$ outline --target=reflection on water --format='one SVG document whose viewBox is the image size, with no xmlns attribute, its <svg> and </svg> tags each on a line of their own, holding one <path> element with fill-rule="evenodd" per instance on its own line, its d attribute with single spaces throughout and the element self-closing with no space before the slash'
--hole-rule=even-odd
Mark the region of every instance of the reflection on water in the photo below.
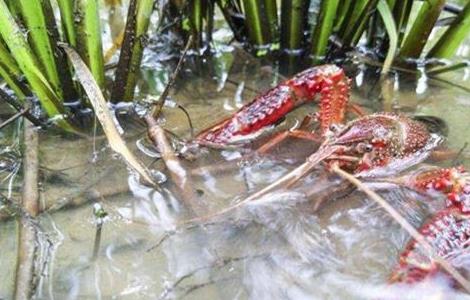
<svg viewBox="0 0 470 300">
<path fill-rule="evenodd" d="M 37 290 L 39 299 L 357 299 L 422 299 L 423 295 L 452 299 L 464 296 L 449 288 L 443 277 L 411 287 L 386 285 L 387 279 L 408 236 L 383 210 L 358 192 L 347 193 L 346 197 L 334 199 L 341 185 L 339 178 L 326 178 L 321 168 L 312 173 L 299 190 L 275 192 L 222 216 L 207 218 L 197 222 L 185 222 L 188 216 L 180 204 L 176 190 L 170 181 L 165 182 L 160 191 L 141 185 L 109 150 L 104 139 L 68 139 L 47 135 L 41 139 L 42 203 L 51 210 L 39 218 L 42 245 L 39 259 L 43 266 Z M 318 146 L 298 141 L 290 141 L 266 157 L 251 157 L 236 149 L 220 151 L 202 149 L 196 160 L 184 163 L 189 169 L 198 170 L 193 179 L 198 201 L 205 201 L 213 213 L 231 205 L 283 175 L 301 161 Z M 197 131 L 239 108 L 240 100 L 247 101 L 259 90 L 266 89 L 274 79 L 269 69 L 237 61 L 231 72 L 224 77 L 224 87 L 219 93 L 220 81 L 207 79 L 181 80 L 172 98 L 187 109 Z M 419 94 L 405 86 L 395 97 L 399 109 L 405 112 L 437 116 L 443 119 L 449 128 L 448 145 L 459 150 L 470 138 L 461 134 L 468 130 L 469 94 L 458 88 L 435 86 L 428 82 L 428 87 Z M 0 298 L 10 298 L 13 287 L 16 246 L 16 225 L 9 220 L 0 227 L 1 265 L 4 271 L 0 275 Z M 407 191 L 395 189 L 382 194 L 413 224 L 418 227 L 427 216 L 439 207 L 440 203 L 426 203 L 416 195 Z M 372 112 L 381 109 L 381 103 L 375 99 L 380 92 L 367 73 L 351 73 L 361 85 L 354 88 L 352 99 Z M 139 151 L 146 130 L 131 119 L 122 119 L 128 142 L 144 161 L 154 169 L 166 171 L 161 163 Z M 92 260 L 96 226 L 91 204 L 99 200 L 108 214 L 103 227 L 101 246 L 96 261 Z M 189 138 L 189 129 L 183 114 L 178 108 L 167 108 L 164 125 L 178 135 Z M 315 107 L 311 105 L 293 112 L 281 127 L 289 128 Z M 325 203 L 319 211 L 314 208 L 320 194 Z M 459 158 L 466 166 L 470 166 L 468 158 Z"/>
</svg>

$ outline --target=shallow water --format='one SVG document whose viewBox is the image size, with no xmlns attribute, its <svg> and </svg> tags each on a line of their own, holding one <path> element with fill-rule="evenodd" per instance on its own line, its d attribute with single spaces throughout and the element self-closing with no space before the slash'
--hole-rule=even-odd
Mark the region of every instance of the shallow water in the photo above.
<svg viewBox="0 0 470 300">
<path fill-rule="evenodd" d="M 41 180 L 41 202 L 51 210 L 39 217 L 39 269 L 37 285 L 37 299 L 355 299 L 421 299 L 433 296 L 437 299 L 456 299 L 464 295 L 449 288 L 443 277 L 412 287 L 387 285 L 387 279 L 409 237 L 383 210 L 358 191 L 340 199 L 330 199 L 319 211 L 312 213 L 312 207 L 320 193 L 333 194 L 339 183 L 338 178 L 330 177 L 326 182 L 321 168 L 305 179 L 302 188 L 307 189 L 323 179 L 318 192 L 308 197 L 296 190 L 269 194 L 260 200 L 217 218 L 208 218 L 201 222 L 183 223 L 187 215 L 180 203 L 181 198 L 170 179 L 162 184 L 162 191 L 157 191 L 140 184 L 120 159 L 113 155 L 103 138 L 87 139 L 42 134 L 40 144 Z M 184 163 L 188 170 L 199 170 L 192 178 L 197 195 L 195 200 L 206 205 L 208 215 L 231 205 L 283 175 L 315 150 L 316 145 L 291 140 L 268 156 L 234 162 L 245 154 L 240 150 L 201 150 L 196 160 Z M 447 145 L 452 149 L 460 149 L 470 142 L 469 128 L 470 102 L 469 92 L 442 82 L 422 79 L 416 87 L 408 76 L 400 75 L 400 85 L 388 104 L 379 100 L 380 86 L 371 74 L 353 65 L 348 73 L 353 79 L 352 101 L 363 106 L 371 112 L 389 108 L 411 114 L 436 116 L 443 119 L 448 127 Z M 275 67 L 262 65 L 235 51 L 234 57 L 218 61 L 223 66 L 214 79 L 207 76 L 182 76 L 171 98 L 186 108 L 197 132 L 229 114 L 254 97 L 255 90 L 264 90 L 279 80 Z M 0 298 L 11 298 L 14 284 L 17 224 L 12 221 L 4 221 L 0 227 L 0 264 L 3 270 L 0 274 Z M 417 227 L 443 204 L 438 201 L 427 202 L 407 190 L 395 189 L 381 194 Z M 129 145 L 145 163 L 167 175 L 164 165 L 138 150 L 145 146 L 145 129 L 133 118 L 124 116 L 120 119 Z M 182 137 L 189 138 L 189 128 L 183 113 L 178 108 L 166 108 L 162 125 Z M 144 78 L 156 78 L 154 82 L 141 85 L 141 97 L 157 95 L 166 77 L 155 70 L 154 65 L 146 65 Z M 102 229 L 101 241 L 97 257 L 93 259 L 96 228 L 92 205 L 97 200 L 107 213 Z M 279 129 L 291 127 L 307 113 L 316 110 L 315 105 L 308 105 L 290 114 Z M 16 175 L 7 180 L 2 172 L 3 184 L 16 198 L 21 188 L 21 177 Z M 446 78 L 468 88 L 470 69 L 455 72 Z M 470 168 L 470 160 L 466 154 L 458 158 L 458 162 Z"/>
</svg>

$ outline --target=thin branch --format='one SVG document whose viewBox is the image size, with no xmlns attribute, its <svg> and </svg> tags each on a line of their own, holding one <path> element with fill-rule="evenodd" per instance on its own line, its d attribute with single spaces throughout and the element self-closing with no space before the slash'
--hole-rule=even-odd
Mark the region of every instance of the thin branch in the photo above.
<svg viewBox="0 0 470 300">
<path fill-rule="evenodd" d="M 164 90 L 160 96 L 159 99 L 152 109 L 150 115 L 157 119 L 161 111 L 168 96 L 170 89 L 173 85 L 176 79 L 176 78 L 180 71 L 187 53 L 192 44 L 193 38 L 192 34 L 188 40 L 183 52 L 180 58 L 174 71 L 170 77 L 168 82 Z"/>
<path fill-rule="evenodd" d="M 43 126 L 43 122 L 42 122 L 36 117 L 32 114 L 31 113 L 27 107 L 23 107 L 23 105 L 18 101 L 14 98 L 7 94 L 4 90 L 0 88 L 0 100 L 1 100 L 7 103 L 13 107 L 17 112 L 20 112 L 26 109 L 28 110 L 22 114 L 32 123 L 36 126 Z"/>
<path fill-rule="evenodd" d="M 385 209 L 418 243 L 443 269 L 447 272 L 468 292 L 470 292 L 470 282 L 466 279 L 447 261 L 442 257 L 438 255 L 431 244 L 402 216 L 386 201 L 373 191 L 362 183 L 359 179 L 339 168 L 337 164 L 332 166 L 332 171 L 350 182 Z"/>
<path fill-rule="evenodd" d="M 2 123 L 0 125 L 0 130 L 2 129 L 19 118 L 25 114 L 28 110 L 29 109 L 25 108 L 15 114 L 11 117 Z"/>
</svg>

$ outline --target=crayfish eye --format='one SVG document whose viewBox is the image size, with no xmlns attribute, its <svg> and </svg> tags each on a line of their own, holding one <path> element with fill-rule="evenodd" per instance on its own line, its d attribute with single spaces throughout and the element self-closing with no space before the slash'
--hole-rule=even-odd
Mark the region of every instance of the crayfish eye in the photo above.
<svg viewBox="0 0 470 300">
<path fill-rule="evenodd" d="M 329 130 L 335 133 L 339 131 L 340 129 L 340 127 L 336 124 L 332 124 L 329 126 Z"/>
<path fill-rule="evenodd" d="M 363 153 L 370 152 L 373 150 L 373 146 L 370 144 L 363 143 L 359 143 L 356 147 L 356 151 L 359 153 Z"/>
</svg>

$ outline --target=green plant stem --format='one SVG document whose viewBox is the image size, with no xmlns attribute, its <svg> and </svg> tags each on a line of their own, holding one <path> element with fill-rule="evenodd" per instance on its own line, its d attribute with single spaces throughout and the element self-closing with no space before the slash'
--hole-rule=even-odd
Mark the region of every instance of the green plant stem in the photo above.
<svg viewBox="0 0 470 300">
<path fill-rule="evenodd" d="M 62 25 L 63 30 L 65 38 L 69 45 L 73 47 L 77 47 L 77 41 L 76 32 L 74 24 L 74 17 L 73 0 L 57 0 L 58 5 L 59 7 Z"/>
<path fill-rule="evenodd" d="M 194 42 L 193 44 L 194 48 L 199 49 L 202 47 L 202 40 L 203 20 L 203 16 L 205 12 L 204 9 L 205 9 L 204 0 L 193 0 L 189 2 L 189 18 L 191 30 L 191 33 L 194 37 Z"/>
<path fill-rule="evenodd" d="M 393 13 L 398 32 L 398 44 L 401 45 L 409 19 L 409 18 L 413 4 L 413 0 L 397 0 L 393 8 Z"/>
<path fill-rule="evenodd" d="M 311 41 L 312 48 L 310 53 L 313 55 L 314 63 L 318 63 L 321 59 L 326 53 L 329 38 L 332 32 L 335 18 L 337 11 L 339 0 L 332 0 L 328 1 L 322 1 L 320 10 L 319 15 L 317 19 L 317 23 L 312 34 Z"/>
<path fill-rule="evenodd" d="M 304 32 L 306 24 L 306 20 L 309 4 L 309 0 L 283 0 L 281 8 L 281 48 L 291 50 L 301 50 L 304 36 Z"/>
<path fill-rule="evenodd" d="M 372 13 L 376 7 L 378 0 L 358 0 L 355 5 L 353 13 L 349 21 L 344 33 L 343 40 L 344 46 L 354 46 L 357 44 L 363 33 L 371 16 L 373 15 Z"/>
<path fill-rule="evenodd" d="M 207 7 L 205 11 L 205 15 L 206 23 L 207 23 L 205 32 L 206 34 L 206 40 L 207 50 L 211 51 L 210 50 L 211 45 L 212 41 L 212 35 L 214 27 L 215 7 L 215 3 L 211 1 L 207 1 L 206 6 L 207 4 Z"/>
<path fill-rule="evenodd" d="M 62 87 L 54 54 L 54 50 L 49 35 L 49 29 L 47 25 L 46 16 L 41 3 L 40 0 L 18 0 L 19 6 L 21 10 L 22 18 L 27 27 L 30 44 L 38 59 L 41 69 L 45 71 L 45 76 L 57 95 L 62 99 Z"/>
<path fill-rule="evenodd" d="M 153 11 L 153 0 L 131 0 L 128 13 L 124 38 L 111 96 L 111 101 L 115 102 L 120 101 L 132 101 L 134 97 L 134 92 L 143 52 L 145 46 L 146 34 L 148 30 L 151 15 Z"/>
<path fill-rule="evenodd" d="M 422 5 L 408 35 L 406 36 L 399 54 L 401 58 L 419 58 L 427 42 L 434 25 L 437 20 L 446 1 L 444 0 L 428 0 L 422 2 Z"/>
<path fill-rule="evenodd" d="M 216 0 L 216 2 L 223 14 L 225 19 L 232 31 L 236 40 L 242 42 L 246 35 L 246 30 L 245 25 L 243 21 L 239 16 L 241 12 L 238 8 L 235 3 L 230 0 Z"/>
<path fill-rule="evenodd" d="M 267 43 L 266 38 L 263 33 L 263 25 L 261 22 L 261 14 L 258 0 L 243 0 L 243 6 L 245 11 L 248 34 L 251 43 L 256 46 L 262 46 Z"/>
<path fill-rule="evenodd" d="M 279 29 L 278 20 L 277 5 L 276 0 L 263 0 L 263 4 L 265 13 L 265 18 L 267 23 L 267 27 L 269 35 L 269 42 L 278 42 L 279 40 L 279 36 L 278 31 Z"/>
<path fill-rule="evenodd" d="M 50 117 L 54 117 L 58 115 L 63 115 L 65 111 L 60 99 L 41 72 L 35 57 L 25 38 L 21 29 L 16 23 L 13 17 L 9 12 L 8 8 L 4 0 L 0 0 L 0 34 L 10 50 L 19 67 L 26 78 L 31 88 L 38 97 L 44 109 Z M 58 125 L 67 130 L 76 131 L 65 119 L 59 118 L 57 121 Z"/>
<path fill-rule="evenodd" d="M 1 39 L 0 40 L 0 77 L 4 79 L 8 86 L 15 92 L 19 99 L 24 100 L 26 93 L 26 87 L 20 82 L 19 78 L 21 75 L 21 71 L 18 66 Z"/>
<path fill-rule="evenodd" d="M 431 49 L 427 55 L 427 57 L 446 58 L 451 58 L 456 52 L 462 41 L 468 37 L 470 30 L 470 0 L 466 5 L 463 10 L 458 16 L 452 23 L 446 31 L 440 38 L 433 48 Z"/>
<path fill-rule="evenodd" d="M 396 54 L 398 45 L 398 35 L 395 22 L 391 11 L 389 6 L 385 0 L 379 0 L 377 7 L 380 15 L 385 26 L 386 30 L 389 40 L 389 47 L 384 63 L 382 70 L 382 75 L 388 74 Z"/>
<path fill-rule="evenodd" d="M 100 88 L 104 88 L 104 63 L 102 46 L 100 21 L 98 0 L 77 0 L 76 7 L 77 11 L 75 13 L 75 21 L 77 25 L 77 45 L 80 55 L 90 69 L 94 77 Z"/>
<path fill-rule="evenodd" d="M 341 39 L 345 39 L 345 36 L 352 35 L 357 28 L 353 26 L 355 26 L 358 22 L 363 11 L 367 5 L 368 0 L 359 0 L 355 1 L 352 1 L 347 12 L 344 15 L 344 19 L 340 30 L 338 34 Z"/>
<path fill-rule="evenodd" d="M 335 24 L 333 30 L 335 32 L 339 32 L 343 26 L 343 25 L 346 20 L 346 16 L 347 16 L 349 12 L 351 12 L 350 8 L 353 4 L 353 0 L 340 0 L 340 2 L 338 6 L 337 16 L 335 20 Z"/>
</svg>

